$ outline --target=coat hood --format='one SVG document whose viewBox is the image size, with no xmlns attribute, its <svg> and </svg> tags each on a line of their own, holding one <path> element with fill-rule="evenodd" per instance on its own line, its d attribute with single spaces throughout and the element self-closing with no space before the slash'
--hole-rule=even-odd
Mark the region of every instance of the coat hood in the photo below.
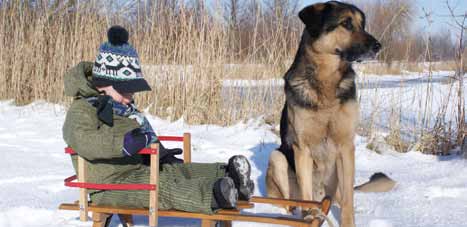
<svg viewBox="0 0 467 227">
<path fill-rule="evenodd" d="M 70 69 L 65 73 L 64 80 L 64 88 L 66 96 L 77 97 L 88 97 L 97 96 L 99 93 L 93 85 L 92 87 L 92 72 L 93 62 L 80 62 L 78 65 Z"/>
</svg>

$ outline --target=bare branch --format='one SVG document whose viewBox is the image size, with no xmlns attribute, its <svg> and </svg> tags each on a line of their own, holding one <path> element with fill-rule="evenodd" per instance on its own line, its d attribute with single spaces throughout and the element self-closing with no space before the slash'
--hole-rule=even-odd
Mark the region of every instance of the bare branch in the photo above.
<svg viewBox="0 0 467 227">
<path fill-rule="evenodd" d="M 465 29 L 466 29 L 465 25 L 465 21 L 467 17 L 467 12 L 463 13 L 465 14 L 459 17 L 462 17 L 462 22 L 458 21 L 457 18 L 460 15 L 456 15 L 453 8 L 452 9 L 451 5 L 450 5 L 448 0 L 446 0 L 446 4 L 450 13 L 450 15 L 453 20 L 460 28 Z"/>
</svg>

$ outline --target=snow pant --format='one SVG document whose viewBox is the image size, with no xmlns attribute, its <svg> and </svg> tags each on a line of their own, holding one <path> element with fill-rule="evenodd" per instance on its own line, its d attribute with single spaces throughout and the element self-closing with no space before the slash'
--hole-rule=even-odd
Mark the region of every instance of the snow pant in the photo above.
<svg viewBox="0 0 467 227">
<path fill-rule="evenodd" d="M 213 185 L 215 181 L 225 175 L 225 164 L 221 163 L 191 163 L 183 164 L 163 165 L 159 175 L 159 184 L 157 188 L 159 199 L 159 209 L 164 210 L 172 209 L 193 212 L 209 214 L 213 213 L 211 206 L 213 198 Z M 92 192 L 90 195 L 92 202 L 98 205 L 103 205 L 133 207 L 149 207 L 149 191 L 119 190 L 113 190 L 111 191 L 102 191 Z M 142 168 L 141 171 L 136 171 L 125 177 L 118 183 L 125 184 L 149 184 L 149 168 Z"/>
</svg>

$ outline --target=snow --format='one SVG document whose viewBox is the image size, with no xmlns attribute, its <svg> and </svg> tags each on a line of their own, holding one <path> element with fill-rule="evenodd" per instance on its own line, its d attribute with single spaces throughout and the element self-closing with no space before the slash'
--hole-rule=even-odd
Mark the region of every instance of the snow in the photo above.
<svg viewBox="0 0 467 227">
<path fill-rule="evenodd" d="M 371 220 L 369 226 L 372 227 L 393 227 L 393 225 L 389 222 L 387 220 L 379 219 L 373 219 L 375 220 Z"/>
<path fill-rule="evenodd" d="M 358 87 L 368 87 L 368 85 L 373 85 L 383 86 L 387 84 L 399 86 L 401 84 L 413 83 L 428 82 L 440 82 L 445 81 L 454 76 L 454 72 L 450 71 L 435 71 L 431 73 L 431 78 L 427 76 L 430 72 L 407 72 L 401 75 L 387 75 L 365 74 L 357 71 L 357 82 L 360 86 Z M 229 79 L 223 80 L 223 87 L 250 87 L 267 86 L 271 87 L 274 86 L 278 86 L 282 87 L 284 84 L 284 80 L 281 78 L 276 79 L 249 80 L 243 79 Z"/>
<path fill-rule="evenodd" d="M 452 129 L 456 127 L 457 106 L 459 101 L 457 95 L 459 83 L 453 79 L 454 72 L 446 71 L 434 71 L 429 77 L 427 72 L 408 72 L 402 75 L 388 75 L 358 74 L 356 79 L 361 112 L 360 121 L 363 127 L 375 127 L 378 131 L 385 132 L 389 131 L 389 125 L 399 122 L 402 136 L 407 141 L 414 142 L 415 135 L 419 134 L 422 128 L 431 127 L 439 120 L 446 125 L 451 125 Z M 230 104 L 238 102 L 238 96 L 230 94 L 237 94 L 247 99 L 254 97 L 260 97 L 264 99 L 263 105 L 273 107 L 272 100 L 282 100 L 284 83 L 283 79 L 270 79 L 266 80 L 223 80 L 223 93 L 226 97 L 224 101 Z M 464 91 L 467 90 L 467 83 L 464 82 Z M 467 103 L 467 96 L 464 95 L 464 103 Z M 467 81 L 466 73 L 463 81 Z M 437 119 L 440 114 L 443 118 Z"/>
<path fill-rule="evenodd" d="M 399 123 L 402 133 L 408 140 L 413 141 L 414 136 L 420 132 L 422 128 L 433 127 L 438 120 L 454 128 L 456 127 L 457 107 L 459 101 L 457 94 L 459 85 L 458 81 L 451 83 L 448 82 L 453 74 L 452 72 L 434 72 L 430 81 L 426 78 L 415 73 L 399 77 L 365 75 L 358 78 L 359 88 L 358 93 L 359 97 L 361 113 L 360 121 L 370 124 L 382 131 L 387 131 L 389 125 Z M 463 86 L 464 91 L 467 90 L 467 83 L 464 82 Z M 464 95 L 464 103 L 466 103 L 467 97 Z M 467 77 L 464 76 L 464 81 Z"/>
<path fill-rule="evenodd" d="M 73 202 L 78 198 L 78 190 L 63 187 L 63 179 L 74 174 L 69 157 L 62 151 L 65 146 L 61 136 L 61 131 L 66 111 L 63 106 L 51 104 L 41 101 L 22 107 L 15 106 L 12 101 L 0 101 L 0 148 L 2 155 L 0 162 L 0 226 L 31 227 L 93 226 L 91 222 L 79 222 L 77 211 L 64 211 L 56 209 L 60 203 Z M 356 147 L 356 184 L 364 183 L 374 172 L 383 172 L 398 182 L 395 189 L 385 193 L 355 193 L 355 217 L 357 226 L 372 227 L 393 227 L 397 226 L 418 227 L 467 226 L 467 161 L 456 155 L 439 157 L 412 152 L 402 154 L 388 149 L 380 155 L 367 149 L 368 140 L 364 137 L 357 137 L 355 141 Z M 192 136 L 192 162 L 226 162 L 230 156 L 240 154 L 244 155 L 251 161 L 252 175 L 256 185 L 254 195 L 265 195 L 265 173 L 270 152 L 279 145 L 280 138 L 272 132 L 274 127 L 265 123 L 260 119 L 253 119 L 227 127 L 212 125 L 190 125 L 181 120 L 171 122 L 152 116 L 147 116 L 159 135 L 180 135 L 184 132 L 190 132 Z M 160 218 L 160 226 L 199 226 L 199 221 L 194 219 Z M 245 211 L 253 213 L 277 213 L 285 214 L 281 208 L 258 204 L 255 208 Z M 383 101 L 378 101 L 382 108 L 391 109 L 390 93 L 399 91 L 380 89 L 377 96 L 387 98 Z M 367 116 L 374 103 L 362 101 L 363 116 Z M 147 217 L 135 217 L 137 226 L 147 226 Z M 234 226 L 270 226 L 250 223 L 234 222 Z M 336 223 L 339 210 L 334 206 L 330 218 Z M 371 89 L 363 92 L 362 97 L 374 97 L 376 92 Z M 110 224 L 114 227 L 119 226 L 118 220 L 114 218 Z M 179 146 L 177 143 L 166 143 L 167 147 Z M 418 102 L 423 93 L 414 98 Z M 406 97 L 414 94 L 407 90 Z M 438 91 L 445 91 L 442 84 Z M 412 109 L 404 109 L 408 114 Z"/>
</svg>

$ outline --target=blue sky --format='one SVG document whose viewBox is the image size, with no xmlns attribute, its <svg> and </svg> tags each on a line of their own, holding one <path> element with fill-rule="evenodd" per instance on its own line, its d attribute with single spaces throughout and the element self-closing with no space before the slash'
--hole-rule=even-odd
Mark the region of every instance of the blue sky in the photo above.
<svg viewBox="0 0 467 227">
<path fill-rule="evenodd" d="M 431 32 L 436 32 L 450 30 L 454 32 L 452 26 L 447 23 L 451 19 L 444 16 L 450 15 L 449 11 L 446 4 L 446 0 L 406 0 L 409 1 L 415 1 L 415 5 L 416 15 L 414 15 L 414 27 L 415 31 L 428 31 L 428 24 L 426 19 L 421 18 L 423 15 L 422 7 L 428 12 L 432 12 L 432 17 L 433 23 L 431 28 Z M 451 6 L 454 10 L 456 14 L 463 14 L 467 13 L 467 0 L 448 0 Z M 327 1 L 309 0 L 302 0 L 303 6 L 311 4 L 318 2 L 322 2 Z"/>
</svg>

